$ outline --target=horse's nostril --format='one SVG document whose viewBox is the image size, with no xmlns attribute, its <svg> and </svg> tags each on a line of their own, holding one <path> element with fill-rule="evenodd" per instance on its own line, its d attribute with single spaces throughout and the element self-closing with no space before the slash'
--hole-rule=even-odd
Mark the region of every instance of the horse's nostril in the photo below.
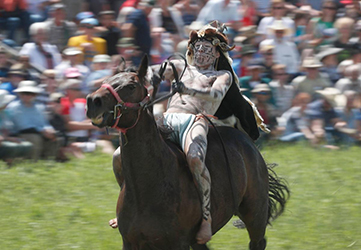
<svg viewBox="0 0 361 250">
<path fill-rule="evenodd" d="M 102 105 L 102 101 L 100 97 L 95 97 L 97 98 L 94 98 L 93 102 L 96 107 L 101 107 Z"/>
</svg>

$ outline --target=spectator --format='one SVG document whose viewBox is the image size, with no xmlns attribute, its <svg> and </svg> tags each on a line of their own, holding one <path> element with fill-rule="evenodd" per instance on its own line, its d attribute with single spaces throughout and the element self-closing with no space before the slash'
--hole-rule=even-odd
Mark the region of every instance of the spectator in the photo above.
<svg viewBox="0 0 361 250">
<path fill-rule="evenodd" d="M 361 113 L 356 103 L 359 93 L 352 90 L 348 90 L 343 93 L 346 98 L 346 104 L 344 108 L 339 108 L 337 111 L 341 120 L 335 124 L 335 129 L 341 133 L 342 144 L 349 146 L 355 145 L 361 138 L 360 135 L 361 135 L 357 130 L 357 119 L 360 119 Z"/>
<path fill-rule="evenodd" d="M 37 101 L 46 105 L 49 103 L 51 94 L 55 93 L 59 91 L 58 81 L 56 78 L 56 71 L 51 69 L 48 69 L 43 72 L 41 79 L 41 84 L 38 86 L 41 90 L 39 94 L 37 96 Z"/>
<path fill-rule="evenodd" d="M 83 62 L 86 66 L 90 67 L 92 61 L 94 56 L 98 54 L 103 54 L 107 53 L 107 48 L 106 41 L 102 38 L 95 36 L 96 31 L 95 27 L 98 23 L 97 19 L 93 18 L 84 18 L 80 23 L 80 27 L 84 27 L 84 35 L 75 36 L 70 38 L 68 42 L 68 47 L 78 47 L 83 53 L 84 57 Z"/>
<path fill-rule="evenodd" d="M 65 73 L 68 68 L 77 68 L 81 74 L 82 78 L 84 79 L 89 75 L 90 71 L 90 69 L 84 65 L 79 62 L 81 62 L 83 53 L 82 52 L 79 48 L 75 47 L 68 47 L 63 51 L 64 59 L 59 65 L 55 67 L 55 69 L 57 73 L 57 78 L 61 79 L 65 78 Z"/>
<path fill-rule="evenodd" d="M 320 74 L 319 69 L 323 66 L 322 64 L 317 58 L 313 57 L 308 57 L 304 59 L 302 67 L 306 70 L 306 76 L 300 76 L 294 79 L 291 84 L 294 86 L 296 93 L 300 93 L 303 92 L 308 93 L 315 100 L 315 96 L 316 90 L 321 90 L 327 87 L 330 87 L 331 85 L 330 81 L 326 78 Z"/>
<path fill-rule="evenodd" d="M 346 101 L 345 96 L 341 95 L 339 91 L 334 88 L 331 87 L 315 91 L 322 97 L 309 104 L 307 111 L 311 121 L 311 127 L 313 131 L 314 131 L 320 142 L 325 141 L 326 145 L 324 147 L 332 149 L 338 149 L 337 144 L 341 143 L 341 136 L 340 132 L 335 129 L 335 125 L 340 121 L 336 108 L 345 106 Z"/>
<path fill-rule="evenodd" d="M 238 1 L 230 0 L 209 0 L 205 5 L 200 11 L 196 21 L 201 22 L 205 24 L 215 20 L 217 20 L 221 23 L 225 24 L 229 27 L 236 31 L 241 27 L 242 16 L 239 10 L 240 6 Z"/>
<path fill-rule="evenodd" d="M 310 43 L 315 46 L 322 45 L 324 45 L 328 43 L 328 41 L 324 41 L 325 39 L 324 35 L 324 31 L 333 28 L 336 17 L 337 10 L 337 6 L 334 0 L 323 0 L 322 3 L 322 8 L 321 17 L 316 17 L 311 19 L 308 25 L 308 29 L 310 33 L 311 37 L 311 39 Z"/>
<path fill-rule="evenodd" d="M 56 3 L 50 7 L 50 17 L 46 21 L 47 26 L 49 31 L 48 40 L 50 44 L 56 45 L 58 50 L 61 51 L 65 48 L 69 39 L 75 35 L 77 28 L 74 22 L 65 20 L 65 14 L 66 16 L 65 10 L 66 6 L 60 3 Z"/>
<path fill-rule="evenodd" d="M 177 9 L 172 6 L 173 0 L 158 0 L 159 7 L 154 7 L 149 15 L 151 26 L 151 28 L 161 27 L 164 28 L 166 32 L 170 35 L 171 39 L 177 44 L 179 42 L 183 39 L 187 37 L 184 31 L 184 27 L 185 25 L 182 18 L 182 14 Z"/>
<path fill-rule="evenodd" d="M 277 125 L 277 121 L 276 119 L 277 115 L 277 111 L 276 107 L 272 104 L 271 103 L 272 93 L 270 88 L 268 84 L 263 83 L 259 83 L 261 84 L 256 85 L 251 92 L 252 92 L 254 104 L 256 105 L 258 110 L 260 114 L 264 120 L 264 122 L 267 126 L 267 128 L 271 130 L 271 133 L 266 133 L 262 132 L 260 137 L 257 142 L 261 144 L 263 141 L 268 140 L 270 139 L 273 133 L 272 132 L 276 126 Z"/>
<path fill-rule="evenodd" d="M 8 39 L 14 40 L 15 36 L 15 32 L 18 27 L 18 20 L 20 18 L 21 27 L 27 40 L 29 40 L 29 28 L 31 23 L 30 19 L 30 15 L 27 9 L 27 0 L 8 0 L 6 1 L 0 1 L 0 28 L 8 30 Z M 17 17 L 18 19 L 13 19 Z"/>
<path fill-rule="evenodd" d="M 241 7 L 240 7 L 243 18 L 242 21 L 242 25 L 243 27 L 252 26 L 256 24 L 258 20 L 256 5 L 254 1 L 252 0 L 241 0 Z"/>
<path fill-rule="evenodd" d="M 150 52 L 151 60 L 154 64 L 160 64 L 165 60 L 171 55 L 174 53 L 174 46 L 173 42 L 166 32 L 164 28 L 160 27 L 154 27 L 151 32 L 152 42 L 152 47 Z"/>
<path fill-rule="evenodd" d="M 314 146 L 318 144 L 318 139 L 314 133 L 311 129 L 311 125 L 307 113 L 306 114 L 307 106 L 311 100 L 311 96 L 307 93 L 300 93 L 295 96 L 293 103 L 293 106 L 283 114 L 279 120 L 279 125 L 278 129 L 281 134 L 279 140 L 283 142 L 293 142 L 301 140 L 307 140 Z"/>
<path fill-rule="evenodd" d="M 117 51 L 117 43 L 118 41 L 121 37 L 121 32 L 115 20 L 115 12 L 113 11 L 103 11 L 99 13 L 100 23 L 106 30 L 101 34 L 101 38 L 103 38 L 107 43 L 107 54 L 111 56 L 114 55 L 118 54 Z"/>
<path fill-rule="evenodd" d="M 294 42 L 296 43 L 298 50 L 301 50 L 307 47 L 307 42 L 309 41 L 310 37 L 310 36 L 307 32 L 306 28 L 309 21 L 310 16 L 308 12 L 302 11 L 296 11 L 294 19 L 295 25 L 295 33 Z"/>
<path fill-rule="evenodd" d="M 117 45 L 119 54 L 123 57 L 126 63 L 125 68 L 136 65 L 139 61 L 141 59 L 140 56 L 142 53 L 137 45 L 135 45 L 134 39 L 129 37 L 124 37 L 119 40 Z"/>
<path fill-rule="evenodd" d="M 35 102 L 36 96 L 41 90 L 37 87 L 35 81 L 22 81 L 14 92 L 18 93 L 19 97 L 19 100 L 12 102 L 7 108 L 11 116 L 11 119 L 14 125 L 14 133 L 33 144 L 33 146 L 30 157 L 35 160 L 42 158 L 55 157 L 59 146 L 56 138 L 54 129 L 49 124 L 45 115 L 45 106 Z"/>
<path fill-rule="evenodd" d="M 49 30 L 46 23 L 33 23 L 30 28 L 30 33 L 32 37 L 34 42 L 24 44 L 22 48 L 19 53 L 21 55 L 25 55 L 29 56 L 30 63 L 34 65 L 43 70 L 46 69 L 52 69 L 59 64 L 61 60 L 61 56 L 56 46 L 48 43 Z"/>
<path fill-rule="evenodd" d="M 5 109 L 8 104 L 14 100 L 17 97 L 9 94 L 6 90 L 0 90 L 0 159 L 5 161 L 8 165 L 12 164 L 14 158 L 19 157 L 27 157 L 29 154 L 32 147 L 32 144 L 18 137 L 11 136 L 13 133 L 13 128 L 14 126 L 10 118 L 9 112 Z"/>
<path fill-rule="evenodd" d="M 14 91 L 18 86 L 21 81 L 25 80 L 25 72 L 20 69 L 16 69 L 15 67 L 11 67 L 8 73 L 8 81 L 0 84 L 0 89 L 7 90 L 10 94 L 14 95 L 15 94 Z"/>
<path fill-rule="evenodd" d="M 101 87 L 102 84 L 104 80 L 112 75 L 112 71 L 110 66 L 111 58 L 109 55 L 97 55 L 94 57 L 92 67 L 93 71 L 86 79 L 86 84 L 88 91 L 88 93 L 90 93 Z"/>
<path fill-rule="evenodd" d="M 284 0 L 272 0 L 271 3 L 271 7 L 270 5 L 271 10 L 270 12 L 271 16 L 264 17 L 260 22 L 258 28 L 257 33 L 261 34 L 263 35 L 263 39 L 274 39 L 275 35 L 270 28 L 276 24 L 275 22 L 277 21 L 277 26 L 283 26 L 284 30 L 288 30 L 288 34 L 285 34 L 285 40 L 289 40 L 294 37 L 295 28 L 295 24 L 293 20 L 291 18 L 287 17 L 286 16 L 286 12 Z"/>
<path fill-rule="evenodd" d="M 264 68 L 264 72 L 263 70 L 262 76 L 266 78 L 273 79 L 273 72 L 272 67 L 277 64 L 276 63 L 274 59 L 274 46 L 272 45 L 265 45 L 260 47 L 260 54 L 261 54 L 263 58 L 261 66 L 262 65 Z"/>
<path fill-rule="evenodd" d="M 343 93 L 348 90 L 352 90 L 356 92 L 361 94 L 361 87 L 360 70 L 360 66 L 358 65 L 351 65 L 346 68 L 346 72 L 345 76 L 347 77 L 342 78 L 335 84 L 335 88 L 336 88 L 342 93 Z"/>
<path fill-rule="evenodd" d="M 184 24 L 185 25 L 192 25 L 190 24 L 194 21 L 196 21 L 200 8 L 199 4 L 197 0 L 181 0 L 177 2 L 176 2 L 173 7 L 175 8 L 181 13 Z"/>
<path fill-rule="evenodd" d="M 296 75 L 299 70 L 299 54 L 296 46 L 294 42 L 288 41 L 283 38 L 291 31 L 288 27 L 284 25 L 283 21 L 279 20 L 275 20 L 270 28 L 275 36 L 275 38 L 262 41 L 260 47 L 267 46 L 265 45 L 270 45 L 274 46 L 274 60 L 278 63 L 286 65 L 286 70 L 288 74 Z"/>
<path fill-rule="evenodd" d="M 243 91 L 243 94 L 248 97 L 251 98 L 253 97 L 252 92 L 253 94 L 253 89 L 258 85 L 262 83 L 268 84 L 271 80 L 267 78 L 263 78 L 261 77 L 261 73 L 263 70 L 263 68 L 259 60 L 254 59 L 249 62 L 247 69 L 247 70 L 249 74 L 250 75 L 239 78 L 239 84 L 241 88 L 248 89 L 247 91 Z"/>
<path fill-rule="evenodd" d="M 275 100 L 275 102 L 277 109 L 277 115 L 279 116 L 291 108 L 293 97 L 294 99 L 295 93 L 293 86 L 289 84 L 288 79 L 288 75 L 286 71 L 285 72 L 286 66 L 281 64 L 277 64 L 272 67 L 274 79 L 269 83 L 269 85 L 272 89 L 273 96 Z"/>
<path fill-rule="evenodd" d="M 342 50 L 338 55 L 338 60 L 340 61 L 351 58 L 351 52 L 353 48 L 353 44 L 348 41 L 351 39 L 354 25 L 354 20 L 348 17 L 344 17 L 336 20 L 333 27 L 337 28 L 339 36 L 337 40 L 334 42 L 334 46 L 338 48 L 343 48 L 343 52 Z"/>
<path fill-rule="evenodd" d="M 140 52 L 138 55 L 134 55 L 132 59 L 135 66 L 139 66 L 141 59 L 145 54 L 149 55 L 152 43 L 150 33 L 150 24 L 148 20 L 148 16 L 150 13 L 155 3 L 154 0 L 142 0 L 139 4 L 137 9 L 133 11 L 127 16 L 126 21 L 121 27 L 124 37 L 133 38 L 134 45 L 138 47 Z"/>
<path fill-rule="evenodd" d="M 333 85 L 338 81 L 341 77 L 337 69 L 339 62 L 337 58 L 337 54 L 343 50 L 342 48 L 336 48 L 330 45 L 324 45 L 320 47 L 320 52 L 316 55 L 317 59 L 319 59 L 323 65 L 321 69 L 320 70 L 321 72 L 327 74 L 331 81 Z"/>
<path fill-rule="evenodd" d="M 235 60 L 232 65 L 237 76 L 241 77 L 248 76 L 249 76 L 248 67 L 249 62 L 251 61 L 257 51 L 256 50 L 253 46 L 249 45 L 244 45 L 241 49 L 241 59 Z"/>
</svg>

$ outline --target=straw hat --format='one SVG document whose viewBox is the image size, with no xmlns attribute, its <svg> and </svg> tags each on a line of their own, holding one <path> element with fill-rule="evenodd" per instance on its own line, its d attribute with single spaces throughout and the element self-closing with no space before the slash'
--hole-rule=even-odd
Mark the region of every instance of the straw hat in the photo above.
<svg viewBox="0 0 361 250">
<path fill-rule="evenodd" d="M 341 94 L 341 93 L 338 89 L 331 87 L 329 87 L 322 90 L 317 90 L 316 93 L 320 94 L 323 98 L 329 102 L 333 107 L 343 107 L 346 105 L 347 99 L 345 95 Z"/>
<path fill-rule="evenodd" d="M 100 55 L 95 55 L 93 59 L 93 63 L 107 63 L 111 62 L 111 57 L 109 55 L 105 54 L 98 54 Z"/>
<path fill-rule="evenodd" d="M 320 47 L 320 51 L 316 56 L 317 59 L 321 61 L 326 57 L 330 55 L 333 55 L 338 53 L 344 50 L 345 49 L 333 47 L 332 45 L 325 45 Z"/>
<path fill-rule="evenodd" d="M 254 37 L 257 36 L 257 26 L 253 25 L 249 26 L 247 26 L 243 27 L 238 30 L 240 34 L 241 35 L 236 36 L 236 38 L 234 40 L 235 43 L 242 43 L 246 40 Z"/>
<path fill-rule="evenodd" d="M 0 108 L 2 108 L 9 104 L 12 101 L 17 97 L 13 95 L 10 95 L 8 91 L 1 89 L 0 90 Z"/>
<path fill-rule="evenodd" d="M 38 94 L 42 91 L 41 90 L 37 85 L 35 81 L 27 80 L 20 82 L 18 87 L 14 92 L 18 93 L 22 93 L 26 92 L 31 93 Z"/>
<path fill-rule="evenodd" d="M 257 84 L 251 92 L 257 94 L 257 93 L 266 92 L 271 92 L 271 90 L 268 84 L 262 83 L 258 84 Z"/>
<path fill-rule="evenodd" d="M 307 68 L 319 68 L 323 66 L 323 65 L 319 60 L 318 58 L 311 56 L 312 57 L 307 57 L 303 60 L 302 67 Z"/>
<path fill-rule="evenodd" d="M 290 34 L 291 33 L 291 29 L 289 27 L 285 26 L 284 21 L 282 20 L 275 20 L 271 26 L 269 26 L 269 28 L 273 34 L 274 33 L 277 31 L 284 31 L 284 34 L 285 36 Z"/>
</svg>

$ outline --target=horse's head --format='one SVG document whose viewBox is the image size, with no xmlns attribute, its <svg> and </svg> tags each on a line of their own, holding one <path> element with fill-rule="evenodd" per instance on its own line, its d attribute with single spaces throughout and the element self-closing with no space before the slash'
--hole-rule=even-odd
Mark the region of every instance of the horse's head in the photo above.
<svg viewBox="0 0 361 250">
<path fill-rule="evenodd" d="M 141 64 L 137 71 L 124 71 L 116 74 L 105 81 L 103 83 L 102 87 L 87 96 L 87 115 L 95 126 L 102 127 L 110 126 L 108 127 L 128 128 L 136 124 L 141 109 L 149 100 L 149 96 L 146 87 L 149 83 L 148 79 L 146 77 L 148 66 L 148 58 L 146 55 L 142 60 Z"/>
</svg>

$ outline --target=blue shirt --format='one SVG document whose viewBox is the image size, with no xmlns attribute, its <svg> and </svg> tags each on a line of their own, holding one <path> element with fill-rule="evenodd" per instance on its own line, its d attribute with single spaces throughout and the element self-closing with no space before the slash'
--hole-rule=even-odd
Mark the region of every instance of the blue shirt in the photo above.
<svg viewBox="0 0 361 250">
<path fill-rule="evenodd" d="M 29 107 L 24 105 L 21 100 L 16 100 L 9 104 L 6 109 L 7 109 L 10 115 L 10 118 L 14 124 L 14 132 L 17 133 L 23 130 L 30 129 L 32 128 L 39 132 L 52 128 L 49 124 L 46 118 L 45 113 L 45 106 L 39 103 L 35 103 Z"/>
<path fill-rule="evenodd" d="M 0 89 L 6 90 L 10 93 L 9 94 L 15 95 L 15 93 L 13 92 L 15 89 L 15 87 L 9 82 L 5 82 L 1 84 L 0 85 Z"/>
</svg>

